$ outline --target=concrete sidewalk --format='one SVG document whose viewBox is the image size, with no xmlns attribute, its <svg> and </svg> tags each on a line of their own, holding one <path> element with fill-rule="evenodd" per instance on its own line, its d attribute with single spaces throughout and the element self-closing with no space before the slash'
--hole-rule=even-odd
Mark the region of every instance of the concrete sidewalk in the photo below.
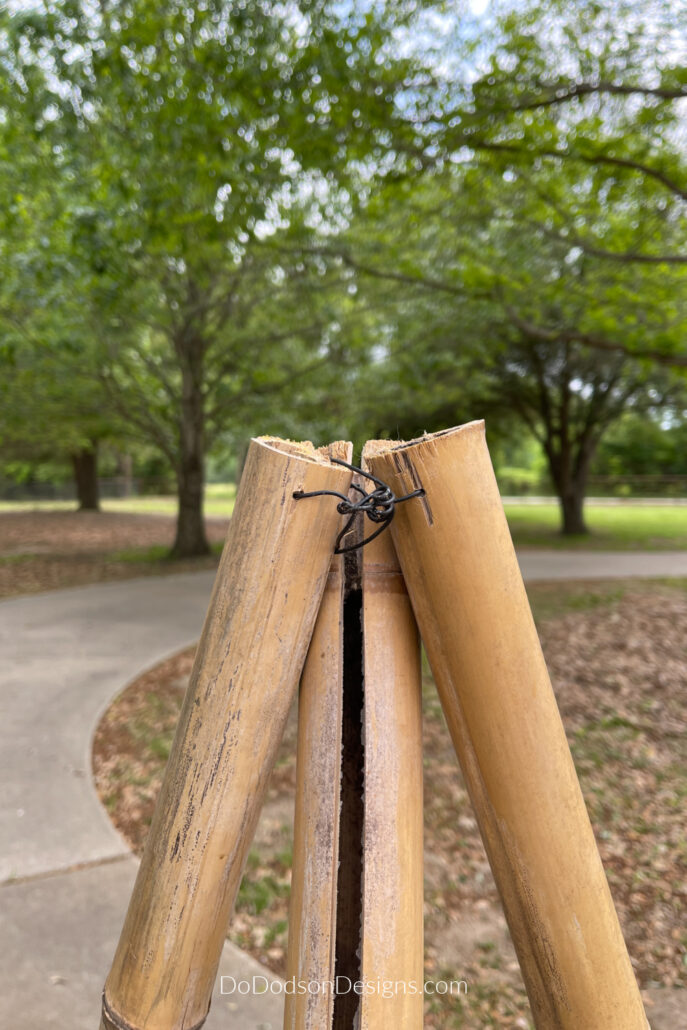
<svg viewBox="0 0 687 1030">
<path fill-rule="evenodd" d="M 0 602 L 0 783 L 0 881 L 39 874 L 128 853 L 128 849 L 113 827 L 95 793 L 90 770 L 91 737 L 101 713 L 118 691 L 143 669 L 198 638 L 214 576 L 211 572 L 197 575 L 158 577 L 52 592 Z"/>
<path fill-rule="evenodd" d="M 621 578 L 644 578 L 687 577 L 687 551 L 625 552 L 557 551 L 522 550 L 518 552 L 518 560 L 525 581 L 597 580 Z"/>
<path fill-rule="evenodd" d="M 0 1026 L 20 1030 L 65 1026 L 73 1030 L 93 1030 L 98 1025 L 102 987 L 112 959 L 138 865 L 102 808 L 92 784 L 90 758 L 92 734 L 102 711 L 117 692 L 140 671 L 198 638 L 214 573 L 144 579 L 57 592 L 0 602 L 0 880 L 0 920 L 3 936 L 0 964 Z M 279 994 L 220 995 L 218 982 L 207 1027 L 277 1030 L 282 1024 L 283 997 Z M 250 957 L 226 943 L 219 974 L 252 981 L 254 974 L 277 980 Z"/>
<path fill-rule="evenodd" d="M 0 961 L 0 1026 L 9 1030 L 33 1030 L 55 1028 L 74 1030 L 97 1030 L 103 984 L 114 953 L 137 868 L 137 861 L 129 855 L 107 863 L 0 887 L 3 935 L 3 957 Z M 223 953 L 209 1017 L 204 1025 L 207 1030 L 282 1030 L 283 994 L 220 994 L 221 975 L 252 983 L 255 975 L 259 991 L 266 982 L 279 981 L 252 958 L 226 942 Z M 225 988 L 231 987 L 231 980 L 224 980 Z"/>
</svg>

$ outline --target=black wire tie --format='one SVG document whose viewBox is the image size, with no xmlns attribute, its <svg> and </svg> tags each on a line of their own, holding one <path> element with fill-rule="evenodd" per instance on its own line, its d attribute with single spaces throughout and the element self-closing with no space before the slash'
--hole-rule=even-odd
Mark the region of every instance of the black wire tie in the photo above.
<svg viewBox="0 0 687 1030">
<path fill-rule="evenodd" d="M 395 505 L 413 498 L 425 495 L 425 490 L 421 488 L 400 497 L 395 496 L 390 486 L 371 474 L 341 459 L 331 458 L 332 463 L 343 466 L 374 483 L 376 488 L 367 494 L 358 484 L 352 484 L 352 488 L 362 495 L 358 501 L 352 501 L 345 495 L 336 491 L 325 490 L 309 492 L 297 491 L 292 494 L 295 500 L 321 496 L 332 496 L 340 498 L 336 509 L 340 514 L 349 516 L 336 541 L 334 553 L 340 554 L 359 549 L 373 540 L 389 527 L 395 513 Z M 349 531 L 356 517 L 361 514 L 365 515 L 374 523 L 379 524 L 379 528 L 359 543 L 341 547 L 341 541 Z"/>
</svg>

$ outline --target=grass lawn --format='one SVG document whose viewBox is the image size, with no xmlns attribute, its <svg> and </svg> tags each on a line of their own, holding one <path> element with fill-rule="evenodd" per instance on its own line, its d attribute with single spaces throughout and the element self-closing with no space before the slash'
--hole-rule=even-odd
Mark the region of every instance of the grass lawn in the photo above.
<svg viewBox="0 0 687 1030">
<path fill-rule="evenodd" d="M 101 508 L 106 512 L 130 514 L 148 514 L 176 516 L 177 508 L 177 500 L 175 495 L 163 496 L 152 495 L 123 498 L 106 498 L 101 501 Z M 236 491 L 235 485 L 230 483 L 221 484 L 207 484 L 205 496 L 205 516 L 228 518 L 233 510 Z M 66 511 L 75 510 L 75 501 L 0 501 L 0 514 L 4 512 L 37 511 Z"/>
<path fill-rule="evenodd" d="M 687 550 L 687 506 L 675 505 L 635 505 L 628 503 L 610 506 L 588 506 L 586 510 L 587 523 L 591 532 L 588 536 L 562 536 L 559 529 L 559 514 L 557 504 L 530 505 L 507 503 L 505 510 L 516 547 L 598 550 Z"/>
<path fill-rule="evenodd" d="M 591 532 L 589 536 L 564 537 L 560 534 L 558 506 L 554 504 L 529 505 L 507 502 L 506 513 L 515 544 L 519 547 L 596 550 L 687 550 L 687 506 L 675 505 L 648 506 L 629 502 L 613 506 L 587 506 L 587 521 Z M 102 508 L 107 513 L 165 515 L 176 516 L 177 504 L 175 496 L 143 496 L 127 498 L 103 499 Z M 228 518 L 232 513 L 236 491 L 235 484 L 208 484 L 205 497 L 205 513 L 208 518 Z M 0 502 L 0 513 L 28 511 L 67 511 L 75 509 L 74 502 Z"/>
</svg>

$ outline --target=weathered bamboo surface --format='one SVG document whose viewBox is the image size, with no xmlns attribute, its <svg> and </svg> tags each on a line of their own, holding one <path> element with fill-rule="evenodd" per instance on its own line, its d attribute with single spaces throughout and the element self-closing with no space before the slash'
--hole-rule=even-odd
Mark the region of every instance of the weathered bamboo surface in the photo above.
<svg viewBox="0 0 687 1030">
<path fill-rule="evenodd" d="M 364 817 L 361 981 L 367 986 L 360 998 L 360 1029 L 371 1030 L 387 1027 L 420 1030 L 423 1022 L 423 780 L 420 649 L 417 627 L 390 534 L 385 532 L 361 550 L 362 566 L 364 665 Z M 364 465 L 379 445 L 370 441 L 363 452 Z"/>
<path fill-rule="evenodd" d="M 228 922 L 288 711 L 303 665 L 327 577 L 340 519 L 330 496 L 296 501 L 292 492 L 332 489 L 347 492 L 351 474 L 309 446 L 265 438 L 251 442 L 228 535 L 156 811 L 116 954 L 104 989 L 102 1029 L 189 1030 L 204 1023 Z"/>
<path fill-rule="evenodd" d="M 539 1030 L 644 1030 L 648 1025 L 592 831 L 534 625 L 487 450 L 483 423 L 476 422 L 401 445 L 395 444 L 368 459 L 371 469 L 399 495 L 423 486 L 427 496 L 398 506 L 392 531 L 409 593 L 502 900 Z"/>
<path fill-rule="evenodd" d="M 296 992 L 286 998 L 284 1030 L 326 1030 L 333 1028 L 422 1027 L 423 925 L 421 687 L 418 632 L 389 534 L 362 549 L 334 559 L 304 671 L 300 696 L 296 812 L 287 981 Z M 352 528 L 344 544 L 358 541 L 371 529 L 360 520 Z M 336 984 L 338 995 L 320 985 Z"/>
<path fill-rule="evenodd" d="M 340 801 L 343 669 L 343 557 L 334 555 L 305 664 L 299 694 L 296 798 L 287 962 L 287 983 L 293 981 L 294 986 L 285 997 L 284 1030 L 327 1030 L 332 1026 L 334 990 L 316 990 L 309 985 L 333 983 L 335 975 L 335 940 Z M 339 444 L 330 446 L 330 455 L 351 462 L 352 446 Z M 336 503 L 331 497 L 328 501 L 333 509 Z"/>
</svg>

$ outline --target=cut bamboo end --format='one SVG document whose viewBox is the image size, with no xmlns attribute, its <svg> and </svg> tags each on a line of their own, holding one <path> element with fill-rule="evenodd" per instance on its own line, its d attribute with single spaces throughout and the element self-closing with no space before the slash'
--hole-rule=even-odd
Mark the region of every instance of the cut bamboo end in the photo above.
<svg viewBox="0 0 687 1030">
<path fill-rule="evenodd" d="M 270 439 L 252 441 L 158 803 L 114 961 L 105 986 L 102 1021 L 107 1030 L 187 1030 L 201 1026 L 206 1017 L 230 915 L 289 708 L 301 671 L 327 577 L 340 519 L 330 496 L 295 501 L 294 491 L 347 490 L 351 475 L 311 446 Z"/>
<path fill-rule="evenodd" d="M 391 530 L 454 744 L 472 800 L 519 959 L 537 1027 L 546 1030 L 646 1030 L 648 1024 L 593 835 L 533 621 L 487 449 L 483 422 L 475 422 L 403 444 L 388 443 L 369 456 L 370 469 L 399 495 L 424 487 L 425 496 L 399 505 Z"/>
<path fill-rule="evenodd" d="M 317 448 L 309 441 L 293 441 L 271 436 L 262 436 L 254 439 L 264 447 L 274 449 L 286 454 L 290 454 L 305 461 L 310 461 L 327 466 L 331 466 L 331 458 L 343 458 L 349 462 L 352 455 L 352 445 L 345 441 L 339 441 Z"/>
<path fill-rule="evenodd" d="M 457 426 L 451 427 L 431 433 L 425 433 L 409 441 L 393 440 L 380 440 L 368 441 L 365 446 L 365 451 L 370 460 L 387 455 L 392 452 L 405 450 L 420 444 L 430 444 L 444 437 L 451 436 L 465 435 L 473 432 L 484 434 L 485 426 L 485 419 L 478 419 Z"/>
</svg>

